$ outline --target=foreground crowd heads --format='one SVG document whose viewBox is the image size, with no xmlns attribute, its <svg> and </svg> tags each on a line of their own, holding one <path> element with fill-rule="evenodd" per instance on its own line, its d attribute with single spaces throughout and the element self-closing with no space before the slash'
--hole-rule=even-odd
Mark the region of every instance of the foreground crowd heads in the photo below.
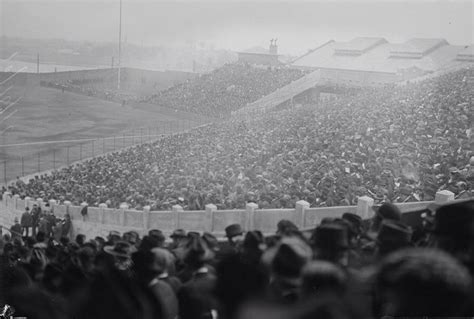
<svg viewBox="0 0 474 319">
<path fill-rule="evenodd" d="M 9 192 L 25 197 L 70 201 L 77 206 L 86 201 L 92 207 L 105 202 L 109 207 L 118 208 L 124 201 L 132 208 L 140 210 L 149 205 L 152 211 L 170 209 L 178 203 L 186 210 L 204 210 L 206 204 L 214 204 L 219 209 L 245 208 L 246 203 L 255 202 L 261 208 L 293 208 L 298 200 L 306 200 L 312 207 L 356 205 L 358 196 L 366 195 L 378 202 L 432 201 L 437 191 L 448 190 L 456 194 L 456 198 L 471 197 L 474 189 L 474 143 L 472 128 L 474 110 L 472 86 L 468 85 L 465 79 L 474 76 L 474 71 L 467 69 L 411 84 L 373 89 L 368 88 L 313 106 L 264 114 L 247 121 L 232 119 L 161 139 L 151 144 L 146 144 L 97 158 L 32 179 L 26 183 L 19 181 L 8 188 Z"/>
<path fill-rule="evenodd" d="M 0 306 L 7 305 L 5 311 L 30 318 L 190 318 L 352 318 L 356 319 L 390 317 L 471 317 L 474 313 L 474 293 L 472 277 L 474 270 L 474 199 L 426 208 L 421 225 L 406 225 L 398 208 L 388 203 L 381 206 L 371 220 L 363 220 L 355 214 L 347 213 L 340 218 L 326 218 L 311 231 L 301 231 L 289 220 L 280 220 L 274 235 L 265 236 L 258 230 L 245 231 L 238 223 L 225 228 L 226 240 L 220 241 L 210 233 L 187 232 L 182 229 L 175 230 L 168 240 L 159 229 L 150 230 L 144 238 L 132 230 L 123 234 L 111 230 L 107 238 L 97 237 L 89 239 L 80 234 L 72 241 L 68 233 L 58 232 L 66 220 L 57 222 L 49 234 L 40 229 L 35 236 L 22 236 L 14 226 L 1 237 Z M 50 218 L 55 214 L 41 211 L 38 218 Z"/>
</svg>

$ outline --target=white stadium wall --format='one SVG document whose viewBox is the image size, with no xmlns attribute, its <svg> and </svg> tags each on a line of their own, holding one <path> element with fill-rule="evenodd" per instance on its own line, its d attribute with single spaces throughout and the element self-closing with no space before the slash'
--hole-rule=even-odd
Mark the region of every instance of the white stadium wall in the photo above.
<svg viewBox="0 0 474 319">
<path fill-rule="evenodd" d="M 289 209 L 259 209 L 255 203 L 247 203 L 246 209 L 226 210 L 217 210 L 215 205 L 210 204 L 206 205 L 206 210 L 198 211 L 185 211 L 178 205 L 173 206 L 172 211 L 149 211 L 149 207 L 145 207 L 144 211 L 131 210 L 124 207 L 120 209 L 106 208 L 106 204 L 101 204 L 100 207 L 88 207 L 88 212 L 86 216 L 81 216 L 81 206 L 74 206 L 69 203 L 57 205 L 54 200 L 50 200 L 50 206 L 57 217 L 63 217 L 67 213 L 71 216 L 73 227 L 72 236 L 83 234 L 90 238 L 97 236 L 106 236 L 112 229 L 122 232 L 134 230 L 143 235 L 151 229 L 159 229 L 168 235 L 175 229 L 182 228 L 188 231 L 211 232 L 217 236 L 223 236 L 225 227 L 233 223 L 239 223 L 247 230 L 257 229 L 268 235 L 275 232 L 278 221 L 285 219 L 291 220 L 299 227 L 303 229 L 313 228 L 317 224 L 325 217 L 339 217 L 346 212 L 355 213 L 365 219 L 372 217 L 374 213 L 372 208 L 374 200 L 366 196 L 359 198 L 358 206 L 347 206 L 312 208 L 304 201 L 297 202 L 295 208 Z M 11 226 L 15 217 L 20 218 L 26 206 L 31 208 L 34 203 L 41 205 L 44 209 L 45 204 L 41 199 L 21 198 L 17 195 L 13 196 L 6 192 L 0 205 L 0 225 L 7 227 Z M 397 204 L 402 213 L 425 209 L 431 202 L 413 202 Z M 441 204 L 454 200 L 454 194 L 448 191 L 441 191 L 436 194 L 436 203 Z"/>
</svg>

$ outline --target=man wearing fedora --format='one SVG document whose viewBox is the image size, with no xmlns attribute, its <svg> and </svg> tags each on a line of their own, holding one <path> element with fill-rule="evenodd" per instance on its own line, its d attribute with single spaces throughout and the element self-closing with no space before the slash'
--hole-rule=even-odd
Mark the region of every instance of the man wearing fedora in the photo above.
<svg viewBox="0 0 474 319">
<path fill-rule="evenodd" d="M 160 275 L 167 271 L 165 269 L 167 263 L 163 255 L 155 250 L 155 252 L 146 250 L 140 250 L 133 253 L 132 258 L 133 264 L 132 268 L 134 277 L 142 287 L 147 288 L 152 294 L 161 307 L 162 318 L 167 319 L 175 319 L 178 314 L 178 301 L 175 293 L 172 287 L 166 282 L 159 279 Z M 170 251 L 160 248 L 154 248 L 162 251 L 171 255 Z"/>
<path fill-rule="evenodd" d="M 474 237 L 473 233 L 474 225 L 474 199 L 469 199 L 458 202 L 450 203 L 438 207 L 435 214 L 428 245 L 434 247 L 444 250 L 454 256 L 470 269 L 471 274 L 474 274 Z"/>
<path fill-rule="evenodd" d="M 37 204 L 33 204 L 33 207 L 31 211 L 32 219 L 32 230 L 33 236 L 35 236 L 37 232 L 39 222 L 41 214 L 42 214 L 41 207 Z"/>
<path fill-rule="evenodd" d="M 104 246 L 104 252 L 113 256 L 114 260 L 115 267 L 119 270 L 129 274 L 132 263 L 131 262 L 131 247 L 129 243 L 124 241 L 118 241 L 112 246 Z"/>
<path fill-rule="evenodd" d="M 214 257 L 213 251 L 209 249 L 206 242 L 202 237 L 191 235 L 186 246 L 186 252 L 184 258 L 184 262 L 187 268 L 192 271 L 192 277 L 188 280 L 183 280 L 184 284 L 178 293 L 179 304 L 184 306 L 180 307 L 179 312 L 180 319 L 188 319 L 201 318 L 212 319 L 217 308 L 217 303 L 213 294 L 216 284 L 217 277 L 211 272 L 208 264 Z"/>
<path fill-rule="evenodd" d="M 175 229 L 170 236 L 171 240 L 172 238 L 172 243 L 167 247 L 172 250 L 180 246 L 184 246 L 182 245 L 185 244 L 187 235 L 186 231 L 183 229 Z"/>
<path fill-rule="evenodd" d="M 228 242 L 221 243 L 219 251 L 218 259 L 222 259 L 227 256 L 237 254 L 239 251 L 240 245 L 243 239 L 244 232 L 240 224 L 231 224 L 225 228 L 226 237 Z"/>
<path fill-rule="evenodd" d="M 22 228 L 19 222 L 18 217 L 15 217 L 14 220 L 14 224 L 10 227 L 11 237 L 13 239 L 18 238 L 22 236 Z"/>
<path fill-rule="evenodd" d="M 373 207 L 375 214 L 370 221 L 370 225 L 369 229 L 367 233 L 369 240 L 375 240 L 379 231 L 381 225 L 384 220 L 388 220 L 401 221 L 401 212 L 398 207 L 393 204 L 389 203 L 384 203 L 379 207 Z"/>
<path fill-rule="evenodd" d="M 373 217 L 369 220 L 369 226 L 367 232 L 363 233 L 361 239 L 361 252 L 363 256 L 369 260 L 374 256 L 377 246 L 377 237 L 383 221 L 387 220 L 394 221 L 401 221 L 401 212 L 398 207 L 393 204 L 389 203 L 384 203 L 379 207 L 372 207 L 375 213 Z"/>
<path fill-rule="evenodd" d="M 284 237 L 277 246 L 273 248 L 273 252 L 269 252 L 269 262 L 271 277 L 270 283 L 268 289 L 268 296 L 271 301 L 286 304 L 290 304 L 295 303 L 298 299 L 302 282 L 301 272 L 304 267 L 312 258 L 312 253 L 311 249 L 304 241 L 297 237 Z"/>
<path fill-rule="evenodd" d="M 386 220 L 382 222 L 376 241 L 377 245 L 376 252 L 376 258 L 382 258 L 390 253 L 403 248 L 412 246 L 411 244 L 412 230 L 407 226 L 401 222 L 392 220 Z"/>
<path fill-rule="evenodd" d="M 20 223 L 22 228 L 22 235 L 26 236 L 27 238 L 29 235 L 29 231 L 30 229 L 33 225 L 33 221 L 32 216 L 31 216 L 29 207 L 26 207 L 25 210 L 26 211 L 22 214 Z"/>
<path fill-rule="evenodd" d="M 315 229 L 311 238 L 311 243 L 313 250 L 315 259 L 328 261 L 343 266 L 348 266 L 348 256 L 349 244 L 347 227 L 335 222 L 330 222 L 332 223 L 322 224 Z"/>
</svg>

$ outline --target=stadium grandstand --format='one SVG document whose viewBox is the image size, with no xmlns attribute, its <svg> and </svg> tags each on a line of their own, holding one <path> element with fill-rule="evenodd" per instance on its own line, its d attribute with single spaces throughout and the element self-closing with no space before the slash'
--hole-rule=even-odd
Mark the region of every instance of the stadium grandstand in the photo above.
<svg viewBox="0 0 474 319">
<path fill-rule="evenodd" d="M 0 215 L 0 318 L 109 318 L 138 319 L 349 318 L 465 318 L 474 316 L 474 124 L 473 46 L 453 46 L 443 39 L 413 39 L 394 45 L 382 38 L 357 38 L 347 42 L 330 41 L 285 65 L 263 66 L 237 62 L 150 94 L 138 94 L 136 101 L 208 116 L 219 120 L 88 159 L 58 169 L 15 180 L 3 187 Z M 102 98 L 109 88 L 105 82 L 68 80 L 44 84 Z M 113 92 L 111 99 L 128 99 Z"/>
<path fill-rule="evenodd" d="M 261 98 L 301 77 L 308 72 L 307 71 L 282 66 L 278 67 L 256 67 L 247 63 L 239 62 L 225 65 L 208 74 L 201 75 L 198 79 L 191 80 L 182 84 L 160 92 L 156 95 L 152 96 L 149 102 L 160 105 L 221 118 L 227 116 L 233 111 L 237 110 L 245 105 Z"/>
<path fill-rule="evenodd" d="M 472 66 L 473 58 L 473 46 L 450 45 L 445 39 L 432 39 L 414 38 L 400 44 L 390 43 L 385 38 L 358 37 L 346 42 L 339 42 L 331 40 L 299 57 L 290 63 L 291 68 L 298 68 L 312 72 L 305 77 L 245 106 L 233 114 L 243 115 L 270 109 L 286 103 L 292 105 L 300 99 L 310 99 L 317 103 L 321 92 L 333 93 L 331 88 L 335 86 L 355 87 L 380 86 L 407 81 L 431 74 L 438 74 Z"/>
<path fill-rule="evenodd" d="M 77 204 L 84 201 L 94 206 L 104 203 L 117 208 L 124 202 L 138 209 L 149 206 L 154 210 L 168 210 L 180 200 L 185 209 L 202 210 L 206 204 L 214 204 L 221 209 L 244 208 L 246 202 L 253 201 L 263 208 L 278 208 L 293 207 L 298 200 L 305 200 L 314 205 L 355 205 L 358 196 L 371 195 L 382 201 L 432 200 L 437 190 L 448 187 L 457 195 L 469 196 L 472 189 L 472 173 L 469 162 L 472 150 L 471 130 L 473 109 L 472 100 L 473 90 L 464 80 L 474 76 L 472 69 L 464 69 L 412 84 L 348 91 L 335 100 L 311 106 L 258 115 L 248 119 L 237 118 L 217 123 L 104 157 L 100 157 L 29 181 L 10 186 L 9 192 L 26 197 L 50 199 L 63 198 Z M 456 94 L 443 96 L 447 90 Z M 455 121 L 457 126 L 451 128 L 449 124 Z"/>
</svg>

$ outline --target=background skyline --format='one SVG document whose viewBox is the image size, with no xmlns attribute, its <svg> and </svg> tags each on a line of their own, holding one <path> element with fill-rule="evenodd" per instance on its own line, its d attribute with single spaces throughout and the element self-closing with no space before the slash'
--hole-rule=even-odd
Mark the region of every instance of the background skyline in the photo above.
<svg viewBox="0 0 474 319">
<path fill-rule="evenodd" d="M 290 2 L 262 0 L 258 1 L 233 1 L 207 2 L 192 0 L 172 1 L 155 1 L 123 0 L 123 18 L 122 41 L 146 46 L 186 46 L 232 50 L 243 50 L 257 45 L 267 47 L 271 38 L 278 38 L 279 53 L 298 55 L 329 40 L 346 41 L 358 36 L 377 36 L 386 38 L 390 42 L 402 42 L 414 37 L 444 38 L 451 44 L 463 45 L 474 43 L 473 30 L 474 1 L 386 1 L 378 2 L 342 1 L 330 2 L 306 1 Z M 75 41 L 118 42 L 118 28 L 119 0 L 103 0 L 94 2 L 89 0 L 0 0 L 0 35 L 27 38 L 57 38 Z"/>
</svg>

